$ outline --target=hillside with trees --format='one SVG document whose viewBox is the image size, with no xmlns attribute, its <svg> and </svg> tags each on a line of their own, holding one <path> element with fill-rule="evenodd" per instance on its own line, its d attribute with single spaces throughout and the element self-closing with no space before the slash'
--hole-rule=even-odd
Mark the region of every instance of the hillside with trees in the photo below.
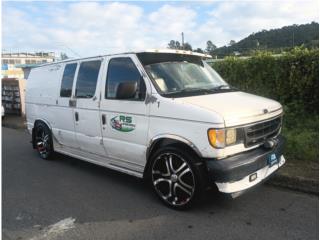
<svg viewBox="0 0 320 240">
<path fill-rule="evenodd" d="M 231 39 L 228 45 L 218 48 L 217 47 L 212 40 L 207 40 L 205 49 L 197 48 L 198 49 L 193 49 L 190 43 L 187 42 L 182 45 L 179 41 L 171 40 L 168 44 L 168 48 L 173 49 L 180 49 L 189 50 L 201 53 L 208 53 L 214 56 L 221 58 L 232 55 L 250 55 L 251 51 L 262 50 L 267 50 L 275 53 L 291 49 L 297 46 L 303 46 L 307 48 L 318 48 L 319 40 L 319 24 L 313 21 L 312 23 L 306 24 L 286 26 L 281 28 L 268 30 L 263 30 L 257 33 L 253 33 L 247 37 L 237 42 Z"/>
<path fill-rule="evenodd" d="M 221 57 L 229 55 L 247 54 L 253 50 L 273 50 L 277 51 L 303 45 L 308 48 L 317 48 L 319 43 L 319 24 L 315 22 L 311 22 L 313 23 L 307 24 L 286 26 L 278 29 L 264 30 L 254 33 L 243 39 L 238 42 L 231 40 L 229 45 L 214 49 L 214 50 L 209 52 L 212 54 Z"/>
</svg>

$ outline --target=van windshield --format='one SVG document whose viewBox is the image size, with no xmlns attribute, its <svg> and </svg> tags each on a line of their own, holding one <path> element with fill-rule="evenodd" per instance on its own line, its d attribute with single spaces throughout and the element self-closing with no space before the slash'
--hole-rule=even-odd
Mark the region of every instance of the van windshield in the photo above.
<svg viewBox="0 0 320 240">
<path fill-rule="evenodd" d="M 230 91 L 234 91 L 234 88 L 231 88 L 208 64 L 202 61 L 199 56 L 177 54 L 159 53 L 143 53 L 138 56 L 141 62 L 142 62 L 147 73 L 152 80 L 157 90 L 162 96 L 176 97 L 188 95 L 195 95 Z M 154 56 L 147 56 L 150 54 Z"/>
</svg>

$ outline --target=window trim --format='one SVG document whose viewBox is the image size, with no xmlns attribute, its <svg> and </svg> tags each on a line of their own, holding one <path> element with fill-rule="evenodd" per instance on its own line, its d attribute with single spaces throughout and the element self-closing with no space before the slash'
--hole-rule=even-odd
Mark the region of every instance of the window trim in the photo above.
<svg viewBox="0 0 320 240">
<path fill-rule="evenodd" d="M 60 85 L 59 94 L 59 98 L 65 98 L 63 99 L 69 98 L 73 98 L 73 88 L 75 81 L 76 76 L 77 78 L 77 71 L 79 66 L 78 62 L 69 62 L 71 63 L 66 63 L 64 66 L 64 68 L 62 74 Z M 72 83 L 71 88 L 71 95 L 69 97 L 61 96 L 61 91 L 62 85 L 64 74 L 65 68 L 66 70 L 67 65 L 73 65 L 71 64 L 76 64 L 76 66 L 74 74 Z"/>
<path fill-rule="evenodd" d="M 105 79 L 104 94 L 104 100 L 112 100 L 121 101 L 138 102 L 143 102 L 146 100 L 147 92 L 147 85 L 144 78 L 142 73 L 140 71 L 134 60 L 131 56 L 116 56 L 118 57 L 113 57 L 108 60 L 106 75 Z M 125 59 L 123 58 L 127 58 L 131 60 L 134 65 L 140 76 L 139 89 L 140 90 L 141 81 L 143 81 L 143 82 L 145 86 L 145 91 L 144 98 L 138 99 L 134 98 L 130 99 L 122 99 L 112 98 L 107 96 L 108 90 L 107 85 L 108 87 L 108 79 L 110 67 L 110 62 L 115 59 Z"/>
<path fill-rule="evenodd" d="M 79 62 L 78 70 L 77 73 L 76 80 L 74 84 L 74 91 L 72 95 L 72 97 L 78 100 L 81 99 L 87 99 L 89 100 L 94 98 L 95 97 L 96 97 L 97 90 L 99 85 L 99 81 L 101 73 L 102 66 L 103 62 L 103 59 L 99 58 L 95 59 L 92 59 Z M 82 64 L 88 62 L 93 62 L 95 61 L 100 61 L 100 65 L 98 74 L 97 78 L 96 85 L 94 93 L 91 98 L 79 97 L 78 98 L 76 94 L 77 88 L 78 79 L 80 70 Z"/>
</svg>

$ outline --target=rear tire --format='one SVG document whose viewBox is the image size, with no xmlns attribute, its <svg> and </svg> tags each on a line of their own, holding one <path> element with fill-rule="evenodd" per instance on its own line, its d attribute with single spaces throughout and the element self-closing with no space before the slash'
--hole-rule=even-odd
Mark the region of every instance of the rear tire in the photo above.
<svg viewBox="0 0 320 240">
<path fill-rule="evenodd" d="M 171 145 L 162 148 L 156 151 L 151 157 L 151 161 L 148 173 L 148 179 L 156 194 L 163 203 L 171 208 L 178 210 L 183 210 L 191 207 L 201 198 L 205 184 L 203 171 L 194 162 L 199 162 L 197 156 L 191 152 L 176 146 Z"/>
<path fill-rule="evenodd" d="M 35 133 L 34 140 L 34 145 L 38 152 L 40 157 L 43 159 L 47 160 L 51 159 L 52 156 L 54 152 L 53 150 L 53 146 L 52 135 L 50 130 L 46 124 L 42 122 L 38 122 L 35 127 L 34 135 Z"/>
</svg>

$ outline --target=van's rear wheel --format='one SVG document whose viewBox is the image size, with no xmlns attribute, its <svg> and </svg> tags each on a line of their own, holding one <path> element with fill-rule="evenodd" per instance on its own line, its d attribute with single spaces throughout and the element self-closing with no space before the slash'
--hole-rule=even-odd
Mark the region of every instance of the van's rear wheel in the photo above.
<svg viewBox="0 0 320 240">
<path fill-rule="evenodd" d="M 190 207 L 200 196 L 203 190 L 203 185 L 201 171 L 193 164 L 196 156 L 186 153 L 178 148 L 171 146 L 169 146 L 159 150 L 153 155 L 151 165 L 149 172 L 150 176 L 151 184 L 158 197 L 167 205 L 175 209 L 184 209 Z"/>
<path fill-rule="evenodd" d="M 35 146 L 41 158 L 46 159 L 46 160 L 51 158 L 50 157 L 53 155 L 53 148 L 52 137 L 50 129 L 47 126 L 47 125 L 41 122 L 38 122 L 35 128 L 35 135 L 34 139 L 35 143 Z"/>
</svg>

